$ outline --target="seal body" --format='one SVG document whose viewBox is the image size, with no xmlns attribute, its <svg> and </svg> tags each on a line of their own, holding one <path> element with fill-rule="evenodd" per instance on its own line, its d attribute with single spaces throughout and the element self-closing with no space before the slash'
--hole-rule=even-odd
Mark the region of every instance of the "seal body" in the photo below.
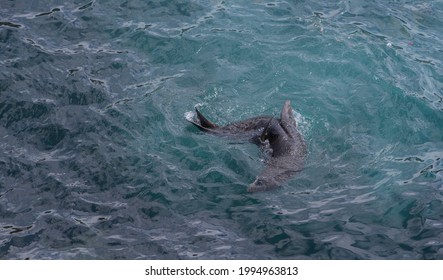
<svg viewBox="0 0 443 280">
<path fill-rule="evenodd" d="M 257 145 L 263 149 L 270 149 L 269 154 L 271 155 L 266 162 L 266 166 L 260 175 L 248 186 L 248 192 L 253 192 L 271 190 L 278 187 L 303 169 L 305 159 L 307 152 L 307 148 L 302 135 L 298 132 L 296 123 L 289 100 L 287 100 L 284 105 L 279 119 L 272 116 L 259 116 L 236 122 L 223 126 L 219 126 L 210 121 L 205 117 L 196 109 L 197 119 L 188 120 L 201 130 L 207 132 L 217 135 L 240 138 L 247 140 Z"/>
</svg>

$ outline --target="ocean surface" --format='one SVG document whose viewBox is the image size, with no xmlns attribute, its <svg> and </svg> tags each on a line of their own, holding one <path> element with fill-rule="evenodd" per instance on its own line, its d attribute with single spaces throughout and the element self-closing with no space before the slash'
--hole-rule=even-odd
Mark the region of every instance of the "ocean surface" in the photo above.
<svg viewBox="0 0 443 280">
<path fill-rule="evenodd" d="M 130 0 L 58 1 L 0 0 L 0 259 L 443 259 L 443 1 L 372 0 L 330 1 Z M 306 140 L 309 152 L 304 170 L 273 192 L 249 193 L 245 190 L 264 167 L 264 157 L 256 146 L 202 133 L 185 120 L 197 106 L 214 122 L 224 124 L 263 114 L 278 116 L 285 100 L 291 100 L 300 131 Z"/>
</svg>

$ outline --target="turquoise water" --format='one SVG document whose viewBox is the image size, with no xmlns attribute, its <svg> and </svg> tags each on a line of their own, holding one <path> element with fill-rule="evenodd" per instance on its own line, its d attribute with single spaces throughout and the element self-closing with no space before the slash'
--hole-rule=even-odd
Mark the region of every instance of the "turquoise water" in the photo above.
<svg viewBox="0 0 443 280">
<path fill-rule="evenodd" d="M 443 259 L 443 1 L 213 1 L 209 0 L 181 1 L 46 1 L 2 0 L 0 8 L 0 259 Z M 300 129 L 308 145 L 309 153 L 304 170 L 276 191 L 249 194 L 245 190 L 264 167 L 263 156 L 256 146 L 201 133 L 184 119 L 197 106 L 214 122 L 223 124 L 263 114 L 278 115 L 286 99 L 291 100 Z"/>
</svg>

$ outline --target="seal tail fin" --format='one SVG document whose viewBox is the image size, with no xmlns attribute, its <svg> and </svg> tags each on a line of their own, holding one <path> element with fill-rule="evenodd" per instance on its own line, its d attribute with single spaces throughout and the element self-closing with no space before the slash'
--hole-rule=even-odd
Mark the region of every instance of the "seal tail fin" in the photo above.
<svg viewBox="0 0 443 280">
<path fill-rule="evenodd" d="M 219 127 L 213 123 L 207 119 L 207 118 L 203 116 L 197 108 L 195 108 L 197 115 L 198 118 L 202 127 L 207 128 L 213 129 Z"/>
<path fill-rule="evenodd" d="M 190 122 L 203 131 L 210 132 L 217 128 L 218 126 L 213 123 L 203 116 L 197 108 L 195 108 L 197 115 L 197 117 L 198 121 L 191 119 L 186 119 Z"/>
</svg>

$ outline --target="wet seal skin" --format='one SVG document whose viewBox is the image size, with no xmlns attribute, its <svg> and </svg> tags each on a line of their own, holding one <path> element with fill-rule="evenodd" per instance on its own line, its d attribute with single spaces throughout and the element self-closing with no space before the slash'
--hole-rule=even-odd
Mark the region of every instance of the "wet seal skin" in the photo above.
<svg viewBox="0 0 443 280">
<path fill-rule="evenodd" d="M 196 107 L 196 118 L 187 120 L 203 131 L 221 136 L 225 136 L 239 138 L 247 140 L 257 145 L 271 156 L 266 161 L 266 167 L 249 186 L 247 190 L 250 192 L 265 191 L 275 189 L 294 176 L 303 169 L 305 159 L 307 152 L 306 144 L 302 136 L 297 129 L 297 125 L 292 110 L 290 101 L 287 100 L 284 105 L 279 119 L 272 116 L 259 116 L 236 122 L 223 126 L 219 126 L 208 120 Z"/>
</svg>

